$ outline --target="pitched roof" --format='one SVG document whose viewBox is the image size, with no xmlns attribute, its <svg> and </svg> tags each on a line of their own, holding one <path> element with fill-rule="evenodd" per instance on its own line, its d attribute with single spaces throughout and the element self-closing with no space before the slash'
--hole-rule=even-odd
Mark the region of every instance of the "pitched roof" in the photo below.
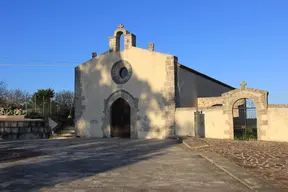
<svg viewBox="0 0 288 192">
<path fill-rule="evenodd" d="M 190 68 L 186 66 L 179 63 L 178 62 L 178 66 L 181 68 L 190 72 L 198 75 L 203 77 L 204 78 L 205 78 L 221 85 L 226 87 L 230 89 L 237 89 L 233 87 L 220 81 L 206 75 Z"/>
</svg>

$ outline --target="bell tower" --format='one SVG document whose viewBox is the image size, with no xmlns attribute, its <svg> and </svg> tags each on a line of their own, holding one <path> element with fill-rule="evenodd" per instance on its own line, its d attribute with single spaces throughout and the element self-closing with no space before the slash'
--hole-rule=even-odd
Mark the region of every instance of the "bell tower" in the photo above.
<svg viewBox="0 0 288 192">
<path fill-rule="evenodd" d="M 120 24 L 116 30 L 114 31 L 114 35 L 109 37 L 109 50 L 110 52 L 115 51 L 120 51 L 120 43 L 123 43 L 123 42 L 120 42 L 120 36 L 123 35 L 124 35 L 124 45 L 124 49 L 128 49 L 132 47 L 136 47 L 136 36 L 125 29 L 123 24 Z"/>
</svg>

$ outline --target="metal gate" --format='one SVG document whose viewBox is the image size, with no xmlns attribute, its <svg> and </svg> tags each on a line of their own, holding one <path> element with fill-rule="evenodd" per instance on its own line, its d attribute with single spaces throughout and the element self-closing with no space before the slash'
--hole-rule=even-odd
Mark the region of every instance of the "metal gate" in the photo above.
<svg viewBox="0 0 288 192">
<path fill-rule="evenodd" d="M 256 107 L 255 103 L 250 99 L 244 98 L 236 101 L 233 106 L 233 123 L 234 135 L 234 139 L 244 140 L 257 139 L 257 120 Z"/>
</svg>

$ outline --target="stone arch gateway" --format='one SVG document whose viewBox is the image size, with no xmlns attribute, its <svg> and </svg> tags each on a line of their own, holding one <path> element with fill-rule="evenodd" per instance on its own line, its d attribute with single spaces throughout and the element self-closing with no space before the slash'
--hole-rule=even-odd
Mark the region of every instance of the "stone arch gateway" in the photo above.
<svg viewBox="0 0 288 192">
<path fill-rule="evenodd" d="M 234 139 L 246 140 L 249 139 L 256 139 L 257 141 L 257 131 L 258 133 L 257 124 L 257 109 L 255 104 L 252 99 L 247 98 L 243 98 L 236 101 L 233 105 L 233 125 Z"/>
<path fill-rule="evenodd" d="M 138 99 L 134 98 L 130 93 L 124 90 L 118 90 L 110 95 L 107 99 L 104 100 L 103 123 L 102 129 L 104 138 L 105 137 L 109 137 L 113 136 L 113 132 L 111 136 L 111 128 L 112 130 L 115 123 L 113 119 L 113 111 L 112 105 L 116 102 L 120 100 L 124 100 L 129 106 L 129 113 L 130 117 L 129 122 L 130 128 L 129 126 L 130 134 L 130 138 L 138 138 L 138 132 L 136 126 L 138 107 Z"/>
<path fill-rule="evenodd" d="M 233 110 L 233 106 L 235 102 L 244 98 L 248 98 L 252 100 L 255 104 L 256 108 L 257 138 L 259 140 L 261 140 L 262 135 L 265 135 L 265 130 L 264 132 L 263 126 L 267 126 L 267 107 L 268 103 L 267 100 L 268 92 L 257 89 L 249 88 L 243 88 L 239 89 L 236 89 L 222 94 L 223 100 L 223 110 L 224 114 L 228 115 L 228 118 L 226 122 L 229 128 L 226 133 L 227 134 L 228 134 L 230 139 L 234 139 Z"/>
</svg>

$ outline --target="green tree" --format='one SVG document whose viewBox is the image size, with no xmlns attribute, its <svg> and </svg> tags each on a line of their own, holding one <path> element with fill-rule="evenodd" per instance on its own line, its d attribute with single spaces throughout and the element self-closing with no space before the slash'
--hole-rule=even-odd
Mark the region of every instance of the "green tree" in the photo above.
<svg viewBox="0 0 288 192">
<path fill-rule="evenodd" d="M 50 115 L 51 107 L 51 100 L 55 95 L 55 91 L 53 89 L 49 88 L 47 89 L 38 89 L 37 92 L 34 93 L 32 99 L 33 97 L 34 103 L 36 108 L 43 110 L 38 112 L 45 113 L 42 115 Z"/>
</svg>

